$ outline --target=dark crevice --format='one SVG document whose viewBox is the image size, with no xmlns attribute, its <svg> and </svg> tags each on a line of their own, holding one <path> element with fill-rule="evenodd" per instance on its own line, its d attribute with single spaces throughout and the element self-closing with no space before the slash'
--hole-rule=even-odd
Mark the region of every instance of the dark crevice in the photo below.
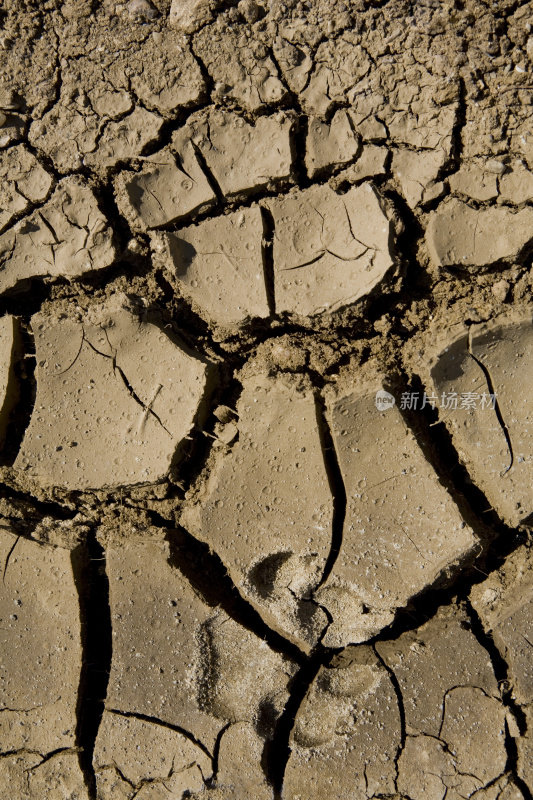
<svg viewBox="0 0 533 800">
<path fill-rule="evenodd" d="M 322 651 L 307 659 L 289 683 L 289 698 L 275 726 L 274 733 L 271 741 L 266 743 L 262 758 L 262 765 L 269 782 L 273 787 L 275 800 L 281 800 L 284 778 L 287 765 L 291 752 L 290 739 L 297 713 L 309 689 L 323 665 L 329 662 L 332 654 Z"/>
<path fill-rule="evenodd" d="M 301 664 L 305 657 L 298 647 L 267 625 L 256 610 L 243 598 L 229 576 L 225 566 L 219 556 L 204 543 L 198 540 L 183 528 L 179 527 L 173 530 L 167 530 L 166 539 L 170 546 L 169 564 L 183 574 L 192 586 L 209 606 L 222 608 L 231 618 L 263 640 L 274 650 Z M 165 527 L 169 526 L 164 519 L 158 521 L 154 512 L 148 512 L 154 523 Z"/>
<path fill-rule="evenodd" d="M 345 487 L 331 430 L 328 422 L 326 406 L 323 396 L 317 393 L 315 397 L 317 418 L 317 425 L 320 437 L 324 461 L 330 489 L 333 500 L 331 548 L 317 589 L 326 582 L 332 571 L 342 546 L 347 500 Z"/>
<path fill-rule="evenodd" d="M 263 232 L 262 251 L 264 279 L 269 312 L 271 316 L 275 316 L 275 288 L 274 265 L 273 248 L 274 242 L 275 228 L 273 215 L 268 208 L 262 206 L 260 207 L 263 225 Z"/>
<path fill-rule="evenodd" d="M 495 389 L 489 369 L 482 360 L 477 357 L 473 351 L 472 340 L 472 325 L 470 325 L 468 331 L 468 352 L 471 357 L 480 368 L 485 378 L 489 394 L 494 396 L 494 410 L 499 424 L 505 438 L 509 453 L 509 464 L 502 473 L 502 477 L 511 470 L 514 462 L 514 456 L 511 438 L 508 428 L 503 417 L 497 396 L 496 387 Z"/>
<path fill-rule="evenodd" d="M 396 696 L 400 721 L 400 739 L 395 760 L 396 776 L 395 782 L 397 785 L 398 777 L 398 767 L 399 759 L 405 747 L 407 734 L 406 727 L 405 707 L 404 706 L 403 696 L 400 684 L 396 675 L 383 658 L 375 646 L 373 646 L 373 651 L 381 664 L 388 674 Z"/>
<path fill-rule="evenodd" d="M 472 632 L 481 646 L 486 650 L 489 655 L 493 670 L 500 689 L 501 701 L 516 722 L 520 735 L 524 735 L 527 729 L 527 721 L 523 710 L 513 697 L 513 684 L 509 674 L 509 666 L 500 652 L 491 634 L 485 629 L 477 612 L 468 599 L 467 599 L 465 605 L 470 619 Z M 515 782 L 523 793 L 526 800 L 532 800 L 532 794 L 524 782 L 517 776 L 518 756 L 518 750 L 516 740 L 511 734 L 507 722 L 505 742 L 507 757 L 506 771 L 512 774 Z"/>
<path fill-rule="evenodd" d="M 106 571 L 105 551 L 96 538 L 95 531 L 90 531 L 85 544 L 78 546 L 72 553 L 72 562 L 74 577 L 79 599 L 82 649 L 82 662 L 78 694 L 77 709 L 76 745 L 79 749 L 79 762 L 86 784 L 90 800 L 96 800 L 96 782 L 93 764 L 93 756 L 96 739 L 104 710 L 112 656 L 112 627 L 109 600 L 109 583 Z"/>
<path fill-rule="evenodd" d="M 215 195 L 219 207 L 225 206 L 226 200 L 221 188 L 212 171 L 209 167 L 201 149 L 192 139 L 191 141 L 195 155 L 210 187 Z M 214 209 L 210 209 L 211 213 Z M 219 212 L 220 208 L 217 209 Z"/>
<path fill-rule="evenodd" d="M 311 182 L 308 176 L 305 161 L 307 143 L 308 127 L 308 119 L 306 115 L 299 115 L 291 129 L 290 136 L 290 144 L 292 160 L 292 174 L 295 181 L 300 189 L 310 186 Z M 322 182 L 330 176 L 320 176 Z"/>
<path fill-rule="evenodd" d="M 213 749 L 212 758 L 212 768 L 213 772 L 211 780 L 207 782 L 209 786 L 215 786 L 218 774 L 219 766 L 219 758 L 221 742 L 223 737 L 227 730 L 231 727 L 232 723 L 230 722 L 224 725 L 217 735 Z"/>
<path fill-rule="evenodd" d="M 32 415 L 36 394 L 35 366 L 36 367 L 34 338 L 29 326 L 20 324 L 16 320 L 15 332 L 13 374 L 12 379 L 8 385 L 9 394 L 4 401 L 4 408 L 7 400 L 11 405 L 11 409 L 1 452 L 0 461 L 1 465 L 12 465 L 17 456 Z"/>
</svg>

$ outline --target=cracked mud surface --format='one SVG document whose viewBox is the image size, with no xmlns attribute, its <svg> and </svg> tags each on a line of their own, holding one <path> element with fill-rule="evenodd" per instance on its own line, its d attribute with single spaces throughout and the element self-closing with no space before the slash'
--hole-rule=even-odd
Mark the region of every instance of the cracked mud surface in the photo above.
<svg viewBox="0 0 533 800">
<path fill-rule="evenodd" d="M 0 387 L 0 797 L 16 800 L 430 800 L 530 800 L 533 796 L 533 304 L 533 138 L 532 123 L 533 10 L 529 2 L 361 0 L 100 0 L 5 0 L 0 11 Z"/>
</svg>

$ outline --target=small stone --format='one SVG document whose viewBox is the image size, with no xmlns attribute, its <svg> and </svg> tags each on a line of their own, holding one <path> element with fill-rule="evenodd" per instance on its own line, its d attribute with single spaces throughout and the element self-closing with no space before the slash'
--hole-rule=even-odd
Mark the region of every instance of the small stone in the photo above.
<svg viewBox="0 0 533 800">
<path fill-rule="evenodd" d="M 510 289 L 510 285 L 508 281 L 501 279 L 493 284 L 491 288 L 491 292 L 498 301 L 503 303 L 507 298 Z"/>
<path fill-rule="evenodd" d="M 130 16 L 143 19 L 152 20 L 159 16 L 157 9 L 147 0 L 129 0 L 127 7 L 127 11 Z"/>
</svg>

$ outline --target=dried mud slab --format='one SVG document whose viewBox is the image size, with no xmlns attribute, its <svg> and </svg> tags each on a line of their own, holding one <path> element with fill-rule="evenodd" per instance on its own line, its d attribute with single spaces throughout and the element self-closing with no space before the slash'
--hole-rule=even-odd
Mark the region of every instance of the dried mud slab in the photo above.
<svg viewBox="0 0 533 800">
<path fill-rule="evenodd" d="M 267 187 L 271 189 L 290 180 L 292 171 L 293 159 L 291 140 L 294 119 L 291 115 L 281 112 L 268 116 L 258 117 L 252 125 L 238 114 L 222 109 L 212 109 L 190 117 L 186 125 L 173 135 L 173 147 L 180 153 L 189 139 L 198 150 L 209 173 L 221 193 L 226 197 L 245 196 L 250 193 Z"/>
<path fill-rule="evenodd" d="M 165 266 L 175 274 L 180 292 L 190 301 L 201 316 L 206 318 L 214 325 L 228 327 L 241 324 L 253 318 L 265 318 L 270 315 L 263 264 L 263 223 L 260 207 L 253 207 L 182 229 L 175 233 L 163 234 L 153 238 L 154 249 L 159 252 Z"/>
<path fill-rule="evenodd" d="M 134 792 L 122 787 L 128 799 L 152 779 L 175 787 L 170 792 L 198 791 L 212 775 L 220 736 L 218 760 L 220 779 L 226 781 L 230 775 L 240 786 L 242 769 L 244 781 L 251 781 L 254 773 L 259 784 L 265 781 L 259 758 L 251 765 L 247 756 L 251 751 L 257 757 L 272 733 L 272 725 L 287 700 L 287 684 L 294 670 L 291 660 L 272 651 L 267 644 L 233 620 L 219 607 L 209 605 L 178 569 L 171 545 L 152 534 L 152 539 L 110 543 L 107 552 L 107 564 L 113 632 L 113 655 L 103 724 L 100 729 L 95 747 L 95 765 L 102 798 L 115 797 L 116 767 L 120 778 L 126 778 Z M 140 742 L 140 755 L 130 744 Z"/>
<path fill-rule="evenodd" d="M 443 419 L 452 436 L 453 443 L 474 481 L 485 494 L 492 506 L 507 524 L 514 526 L 528 521 L 533 509 L 531 467 L 532 437 L 531 429 L 532 403 L 530 391 L 531 357 L 533 330 L 530 316 L 515 315 L 500 322 L 490 322 L 472 326 L 469 333 L 463 333 L 450 340 L 438 358 L 433 360 L 431 375 L 436 394 L 446 393 L 451 410 L 443 412 Z"/>
<path fill-rule="evenodd" d="M 205 211 L 215 203 L 216 197 L 207 180 L 192 148 L 189 142 L 185 147 L 180 149 L 178 162 L 171 151 L 167 149 L 158 152 L 145 160 L 143 168 L 135 174 L 121 173 L 115 183 L 118 205 L 134 227 L 144 231 L 166 225 L 186 217 L 192 213 Z"/>
<path fill-rule="evenodd" d="M 309 121 L 306 143 L 306 166 L 308 175 L 311 179 L 328 169 L 343 165 L 354 160 L 360 152 L 361 148 L 360 139 L 354 128 L 354 123 L 348 110 L 341 109 L 335 113 L 329 124 L 313 116 Z"/>
<path fill-rule="evenodd" d="M 393 265 L 392 248 L 392 224 L 385 211 L 379 194 L 369 183 L 349 190 L 345 195 L 337 195 L 329 186 L 315 186 L 303 191 L 296 191 L 282 198 L 264 201 L 264 205 L 272 215 L 274 223 L 274 241 L 273 246 L 275 307 L 277 313 L 285 312 L 305 316 L 334 311 L 355 302 L 372 291 L 384 278 Z"/>
<path fill-rule="evenodd" d="M 387 398 L 381 376 L 369 374 L 354 390 L 344 396 L 329 398 L 328 415 L 347 500 L 339 552 L 330 573 L 313 596 L 328 611 L 332 620 L 322 641 L 326 646 L 335 647 L 367 640 L 392 621 L 396 611 L 425 588 L 445 579 L 466 559 L 470 558 L 478 540 L 462 518 L 456 505 L 437 477 L 419 444 L 395 405 L 380 411 L 375 405 L 381 396 Z M 417 499 L 415 504 L 409 492 L 414 483 L 417 487 Z"/>
<path fill-rule="evenodd" d="M 159 481 L 165 477 L 178 454 L 180 445 L 192 428 L 207 386 L 208 366 L 155 325 L 124 307 L 124 300 L 118 297 L 105 306 L 94 309 L 90 321 L 72 317 L 54 318 L 45 314 L 32 316 L 32 329 L 35 337 L 37 394 L 32 416 L 14 466 L 45 485 L 53 485 L 79 490 Z"/>
<path fill-rule="evenodd" d="M 378 794 L 391 795 L 395 793 L 396 764 L 395 760 L 401 741 L 401 718 L 395 690 L 388 671 L 370 647 L 349 647 L 334 657 L 328 665 L 322 667 L 306 695 L 297 713 L 290 739 L 291 750 L 285 773 L 282 800 L 296 800 L 309 796 L 339 800 L 349 797 L 355 800 L 365 800 Z"/>
<path fill-rule="evenodd" d="M 427 245 L 431 257 L 438 266 L 449 267 L 485 267 L 503 262 L 511 262 L 521 257 L 533 238 L 531 231 L 533 226 L 533 209 L 527 208 L 517 211 L 502 207 L 476 209 L 456 199 L 451 199 L 430 215 L 426 236 Z"/>
<path fill-rule="evenodd" d="M 15 796 L 24 800 L 40 796 L 39 791 L 68 785 L 79 793 L 47 796 L 75 796 L 83 800 L 88 797 L 75 748 L 77 744 L 77 705 L 82 662 L 82 649 L 78 597 L 74 572 L 78 557 L 67 549 L 45 546 L 17 535 L 5 520 L 1 520 L 0 543 L 3 579 L 0 585 L 1 651 L 0 692 L 0 739 L 2 746 L 0 757 L 0 786 L 10 793 L 20 790 Z M 61 757 L 53 756 L 61 751 Z"/>
<path fill-rule="evenodd" d="M 377 643 L 376 650 L 397 683 L 405 721 L 405 737 L 398 760 L 397 789 L 400 794 L 419 800 L 469 797 L 505 775 L 507 764 L 506 735 L 506 709 L 500 699 L 499 687 L 487 652 L 471 631 L 469 619 L 461 609 L 451 607 L 439 611 L 435 617 L 415 631 L 403 633 L 396 641 Z"/>
<path fill-rule="evenodd" d="M 322 448 L 315 396 L 309 386 L 285 379 L 253 374 L 243 379 L 243 390 L 237 405 L 239 437 L 229 453 L 222 453 L 214 461 L 206 484 L 182 515 L 181 523 L 197 537 L 209 544 L 221 558 L 238 590 L 258 611 L 266 622 L 306 651 L 315 645 L 326 624 L 326 616 L 310 598 L 321 577 L 330 549 L 333 504 Z"/>
<path fill-rule="evenodd" d="M 18 218 L 30 208 L 30 206 L 45 201 L 52 186 L 53 180 L 50 174 L 24 145 L 19 145 L 0 153 L 0 179 L 2 184 L 0 191 L 0 231 L 4 230 L 13 220 Z"/>
<path fill-rule="evenodd" d="M 37 211 L 20 221 L 0 237 L 0 294 L 31 278 L 41 278 L 47 276 L 61 276 L 67 278 L 75 278 L 87 273 L 105 268 L 113 263 L 115 255 L 112 230 L 106 218 L 100 210 L 93 192 L 80 178 L 67 178 L 59 184 L 49 201 Z"/>
<path fill-rule="evenodd" d="M 530 546 L 520 548 L 512 554 L 501 568 L 472 589 L 470 599 L 480 618 L 484 628 L 492 638 L 508 667 L 508 677 L 513 698 L 525 715 L 526 734 L 521 737 L 516 725 L 512 727 L 512 734 L 516 739 L 518 754 L 518 775 L 529 786 L 533 786 L 533 740 L 531 732 L 533 724 L 533 670 L 531 654 L 533 646 L 533 559 Z"/>
</svg>

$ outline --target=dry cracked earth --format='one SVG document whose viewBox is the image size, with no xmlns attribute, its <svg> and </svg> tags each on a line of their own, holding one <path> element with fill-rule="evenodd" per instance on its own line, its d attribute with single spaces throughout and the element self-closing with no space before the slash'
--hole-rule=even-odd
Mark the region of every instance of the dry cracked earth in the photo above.
<svg viewBox="0 0 533 800">
<path fill-rule="evenodd" d="M 239 0 L 3 0 L 0 12 L 0 480 L 0 800 L 530 800 L 533 796 L 533 303 L 533 131 L 532 122 L 533 6 L 520 0 Z"/>
</svg>

